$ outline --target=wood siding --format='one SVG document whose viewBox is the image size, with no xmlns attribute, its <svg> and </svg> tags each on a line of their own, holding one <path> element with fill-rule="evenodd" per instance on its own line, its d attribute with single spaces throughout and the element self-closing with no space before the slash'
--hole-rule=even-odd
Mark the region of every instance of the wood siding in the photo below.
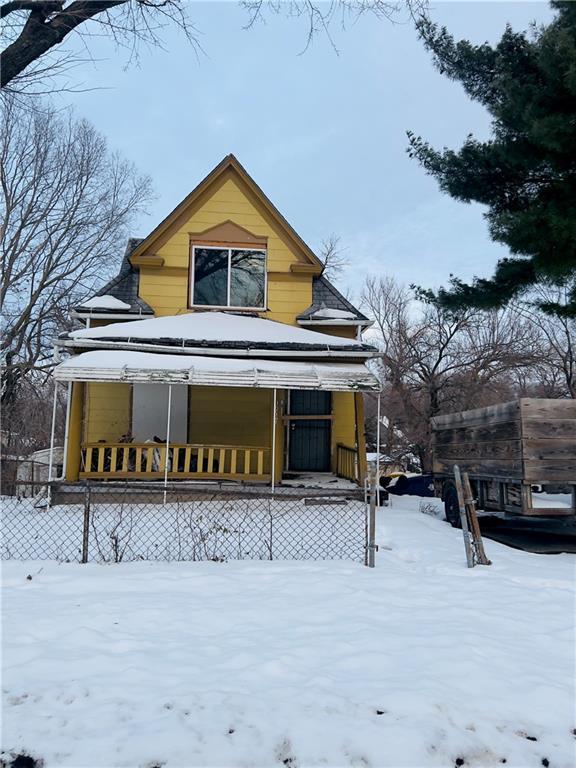
<svg viewBox="0 0 576 768">
<path fill-rule="evenodd" d="M 172 315 L 188 311 L 189 303 L 189 267 L 191 239 L 201 237 L 204 231 L 228 220 L 267 240 L 268 311 L 262 312 L 262 316 L 289 324 L 296 325 L 296 316 L 312 304 L 312 274 L 292 274 L 289 269 L 293 263 L 306 263 L 304 258 L 287 240 L 262 204 L 234 172 L 229 169 L 210 191 L 196 202 L 189 216 L 158 250 L 156 254 L 164 260 L 163 267 L 140 267 L 140 295 L 154 310 L 157 316 Z"/>
<path fill-rule="evenodd" d="M 332 408 L 334 418 L 332 428 L 331 445 L 332 465 L 332 471 L 336 473 L 337 465 L 337 445 L 341 444 L 351 447 L 356 447 L 356 442 L 355 393 L 351 392 L 333 392 Z"/>
<path fill-rule="evenodd" d="M 195 386 L 190 388 L 189 413 L 189 442 L 197 444 L 207 444 L 271 446 L 272 391 L 263 389 L 209 387 Z"/>
<path fill-rule="evenodd" d="M 86 387 L 85 410 L 85 442 L 92 443 L 103 441 L 115 443 L 125 434 L 131 431 L 131 385 L 122 383 L 107 383 L 88 383 Z"/>
</svg>

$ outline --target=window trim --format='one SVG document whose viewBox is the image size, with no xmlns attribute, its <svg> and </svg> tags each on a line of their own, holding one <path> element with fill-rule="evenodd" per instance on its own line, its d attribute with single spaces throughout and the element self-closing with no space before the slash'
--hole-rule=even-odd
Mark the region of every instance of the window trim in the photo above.
<svg viewBox="0 0 576 768">
<path fill-rule="evenodd" d="M 189 304 L 190 308 L 211 309 L 226 309 L 260 311 L 267 311 L 267 290 L 268 286 L 267 275 L 267 264 L 268 250 L 266 246 L 254 247 L 246 247 L 240 244 L 204 244 L 200 242 L 191 243 Z M 256 306 L 234 305 L 230 304 L 231 288 L 231 255 L 233 250 L 260 252 L 264 252 L 264 294 L 263 303 L 261 307 Z M 227 268 L 227 304 L 223 305 L 209 304 L 194 304 L 195 271 L 195 249 L 224 251 L 228 251 Z"/>
</svg>

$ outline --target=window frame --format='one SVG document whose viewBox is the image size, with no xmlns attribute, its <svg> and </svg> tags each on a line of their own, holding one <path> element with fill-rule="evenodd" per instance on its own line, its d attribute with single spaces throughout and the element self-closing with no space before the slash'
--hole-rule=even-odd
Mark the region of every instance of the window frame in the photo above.
<svg viewBox="0 0 576 768">
<path fill-rule="evenodd" d="M 241 244 L 220 243 L 222 244 L 196 242 L 191 244 L 190 271 L 189 308 L 214 309 L 226 309 L 260 311 L 267 311 L 267 261 L 268 253 L 267 246 L 245 246 Z M 231 290 L 231 267 L 232 251 L 243 251 L 264 252 L 264 291 L 263 306 L 256 306 L 230 305 Z M 195 275 L 195 249 L 224 251 L 228 251 L 227 268 L 227 304 L 223 305 L 209 304 L 195 304 L 194 299 Z"/>
</svg>

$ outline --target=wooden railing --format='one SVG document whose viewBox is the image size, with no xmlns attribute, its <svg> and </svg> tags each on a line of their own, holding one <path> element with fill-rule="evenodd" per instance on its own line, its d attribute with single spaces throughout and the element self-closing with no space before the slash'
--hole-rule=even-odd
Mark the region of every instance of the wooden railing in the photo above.
<svg viewBox="0 0 576 768">
<path fill-rule="evenodd" d="M 337 449 L 336 474 L 340 477 L 356 482 L 358 481 L 358 454 L 356 449 L 342 444 L 337 444 Z"/>
<path fill-rule="evenodd" d="M 167 477 L 171 479 L 213 479 L 270 480 L 270 449 L 266 447 L 242 446 L 175 444 L 166 445 L 159 443 L 90 443 L 82 446 L 80 477 L 104 479 L 157 479 L 164 478 L 167 469 Z"/>
</svg>

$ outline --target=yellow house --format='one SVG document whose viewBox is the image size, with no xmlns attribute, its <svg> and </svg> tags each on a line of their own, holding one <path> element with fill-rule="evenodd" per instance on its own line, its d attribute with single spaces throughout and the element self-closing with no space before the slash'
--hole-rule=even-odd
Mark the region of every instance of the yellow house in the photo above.
<svg viewBox="0 0 576 768">
<path fill-rule="evenodd" d="M 64 465 L 65 479 L 70 482 L 86 479 L 228 480 L 280 484 L 290 478 L 330 473 L 361 483 L 365 474 L 364 421 L 362 391 L 379 389 L 377 380 L 364 365 L 376 350 L 361 340 L 361 331 L 371 323 L 322 276 L 323 265 L 278 211 L 233 155 L 228 156 L 143 240 L 130 239 L 119 274 L 72 314 L 86 326 L 61 337 L 54 343 L 62 361 L 55 370 L 56 381 L 69 383 Z"/>
</svg>

